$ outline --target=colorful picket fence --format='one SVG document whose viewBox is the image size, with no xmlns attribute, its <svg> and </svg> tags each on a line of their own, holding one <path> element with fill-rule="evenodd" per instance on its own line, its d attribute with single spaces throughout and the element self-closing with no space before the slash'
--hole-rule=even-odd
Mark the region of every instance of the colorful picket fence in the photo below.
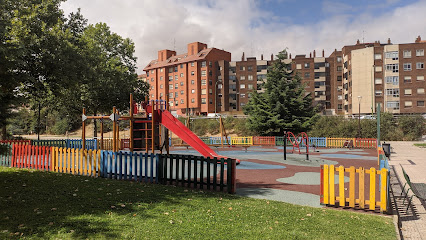
<svg viewBox="0 0 426 240">
<path fill-rule="evenodd" d="M 111 179 L 126 180 L 130 180 L 142 182 L 159 183 L 158 176 L 159 176 L 158 171 L 158 159 L 159 155 L 157 154 L 122 152 L 102 151 L 101 156 L 101 169 L 102 177 Z"/>
<path fill-rule="evenodd" d="M 68 143 L 67 144 L 67 139 L 49 139 L 45 140 L 31 140 L 31 145 L 38 146 L 42 146 L 59 147 L 67 147 Z"/>
<path fill-rule="evenodd" d="M 101 150 L 91 150 L 66 148 L 62 148 L 52 147 L 51 171 L 63 173 L 68 173 L 87 176 L 91 176 L 96 177 L 100 175 L 100 160 Z"/>
<path fill-rule="evenodd" d="M 170 155 L 139 153 L 134 153 L 126 151 L 112 152 L 112 151 L 41 146 L 13 144 L 11 158 L 9 166 L 20 168 L 28 168 L 55 172 L 97 177 L 101 177 L 122 180 L 127 180 L 163 184 L 178 184 L 192 188 L 196 188 L 235 193 L 236 187 L 236 159 L 226 159 L 206 158 L 197 156 L 177 155 Z"/>
<path fill-rule="evenodd" d="M 27 145 L 31 145 L 31 140 L 0 140 L 0 144 L 12 144 Z"/>
<path fill-rule="evenodd" d="M 344 166 L 335 167 L 334 165 L 321 165 L 321 194 L 320 198 L 321 204 L 332 206 L 336 206 L 371 210 L 375 211 L 377 206 L 380 212 L 388 212 L 388 204 L 389 196 L 388 192 L 389 184 L 389 173 L 388 169 L 384 168 L 377 170 L 375 168 L 365 169 L 361 167 L 357 169 L 354 167 L 345 168 Z M 345 183 L 345 176 L 349 178 L 349 183 Z M 335 176 L 336 172 L 338 176 L 336 181 Z"/>
<path fill-rule="evenodd" d="M 327 138 L 326 141 L 326 147 L 333 148 L 341 148 L 346 147 L 352 140 L 352 144 L 354 147 L 355 142 L 355 138 Z"/>
<path fill-rule="evenodd" d="M 12 167 L 21 168 L 26 168 L 42 170 L 50 170 L 50 163 L 51 147 L 46 146 L 42 146 L 26 145 L 13 144 L 12 151 L 13 154 L 11 164 Z"/>
<path fill-rule="evenodd" d="M 228 159 L 206 158 L 198 156 L 188 155 L 158 155 L 159 167 L 159 179 L 162 184 L 168 184 L 185 186 L 190 188 L 199 189 L 205 189 L 219 191 L 225 191 L 229 193 L 235 193 L 236 189 L 236 159 Z"/>
<path fill-rule="evenodd" d="M 357 138 L 355 141 L 355 147 L 358 148 L 377 148 L 377 139 L 369 138 Z"/>
<path fill-rule="evenodd" d="M 264 145 L 275 146 L 275 138 L 274 136 L 270 137 L 264 137 L 258 136 L 254 136 L 253 139 L 253 145 Z"/>
<path fill-rule="evenodd" d="M 249 146 L 253 145 L 253 137 L 231 137 L 231 145 L 235 145 L 239 146 L 237 145 L 244 146 Z"/>
</svg>

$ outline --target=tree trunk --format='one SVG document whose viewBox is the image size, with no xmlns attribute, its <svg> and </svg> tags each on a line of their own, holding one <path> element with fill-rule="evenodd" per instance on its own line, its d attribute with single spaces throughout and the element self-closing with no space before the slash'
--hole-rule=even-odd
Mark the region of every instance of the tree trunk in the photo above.
<svg viewBox="0 0 426 240">
<path fill-rule="evenodd" d="M 5 124 L 2 128 L 1 134 L 1 138 L 2 140 L 6 140 L 7 136 L 6 126 Z"/>
</svg>

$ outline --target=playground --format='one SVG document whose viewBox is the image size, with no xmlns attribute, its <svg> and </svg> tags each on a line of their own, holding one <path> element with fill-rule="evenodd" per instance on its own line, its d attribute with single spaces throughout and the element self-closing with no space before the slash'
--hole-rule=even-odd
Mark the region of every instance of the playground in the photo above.
<svg viewBox="0 0 426 240">
<path fill-rule="evenodd" d="M 227 157 L 240 159 L 241 163 L 237 167 L 237 194 L 249 197 L 281 201 L 291 203 L 316 207 L 321 207 L 320 202 L 320 166 L 325 164 L 332 165 L 338 165 L 368 168 L 377 167 L 377 153 L 376 149 L 358 149 L 336 148 L 312 148 L 309 152 L 309 160 L 306 161 L 305 148 L 301 148 L 301 154 L 296 151 L 292 154 L 292 147 L 287 147 L 287 160 L 284 160 L 284 147 L 276 146 L 254 146 L 249 148 L 239 147 L 231 147 L 217 148 L 217 153 Z M 184 147 L 172 147 L 169 153 L 176 154 L 183 154 L 200 155 L 195 150 Z M 349 181 L 349 177 L 345 177 L 345 182 Z"/>
</svg>

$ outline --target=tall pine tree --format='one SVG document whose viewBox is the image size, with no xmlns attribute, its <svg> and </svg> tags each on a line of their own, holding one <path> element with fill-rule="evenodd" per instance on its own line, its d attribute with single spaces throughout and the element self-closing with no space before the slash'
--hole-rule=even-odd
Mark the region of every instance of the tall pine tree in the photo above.
<svg viewBox="0 0 426 240">
<path fill-rule="evenodd" d="M 312 98 L 310 93 L 306 93 L 300 77 L 291 70 L 291 63 L 287 62 L 287 50 L 282 50 L 277 56 L 278 59 L 268 68 L 267 80 L 264 86 L 265 91 L 261 93 L 253 92 L 252 97 L 244 109 L 244 113 L 250 116 L 247 122 L 248 128 L 256 132 L 261 135 L 272 136 L 278 136 L 282 135 L 284 130 L 296 133 L 309 130 L 317 117 L 316 110 L 312 104 Z"/>
</svg>

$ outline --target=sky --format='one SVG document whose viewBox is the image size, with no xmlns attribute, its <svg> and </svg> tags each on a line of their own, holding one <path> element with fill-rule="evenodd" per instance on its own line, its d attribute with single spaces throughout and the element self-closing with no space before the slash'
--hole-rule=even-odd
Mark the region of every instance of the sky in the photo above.
<svg viewBox="0 0 426 240">
<path fill-rule="evenodd" d="M 426 39 L 426 0 L 282 0 L 89 0 L 68 0 L 60 6 L 66 15 L 80 8 L 83 15 L 92 24 L 103 22 L 109 25 L 112 31 L 126 38 L 132 39 L 135 44 L 135 55 L 137 59 L 138 74 L 143 74 L 143 68 L 152 60 L 157 59 L 157 51 L 164 49 L 176 50 L 178 54 L 187 52 L 187 44 L 196 41 L 206 43 L 209 47 L 213 47 L 231 52 L 233 60 L 240 60 L 244 51 L 246 57 L 259 57 L 263 54 L 265 59 L 270 59 L 271 54 L 275 54 L 286 48 L 293 55 L 308 54 L 314 50 L 319 54 L 324 48 L 326 57 L 336 49 L 340 49 L 346 45 L 354 45 L 358 39 L 362 42 L 386 42 L 389 37 L 393 43 L 411 43 L 419 35 Z"/>
</svg>

